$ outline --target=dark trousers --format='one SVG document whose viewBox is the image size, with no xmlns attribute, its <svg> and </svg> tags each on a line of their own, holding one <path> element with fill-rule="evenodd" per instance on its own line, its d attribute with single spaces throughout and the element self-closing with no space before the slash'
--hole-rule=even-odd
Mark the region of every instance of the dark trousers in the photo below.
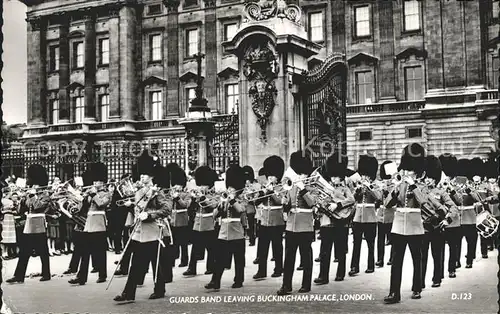
<svg viewBox="0 0 500 314">
<path fill-rule="evenodd" d="M 476 225 L 462 225 L 461 228 L 460 239 L 458 245 L 458 251 L 457 253 L 459 262 L 461 258 L 461 254 L 462 240 L 464 236 L 467 243 L 466 264 L 472 264 L 474 259 L 476 258 L 476 254 L 478 234 L 476 229 Z"/>
<path fill-rule="evenodd" d="M 247 214 L 248 222 L 248 229 L 249 243 L 253 245 L 255 244 L 256 236 L 256 224 L 255 213 L 249 213 L 251 214 Z"/>
<path fill-rule="evenodd" d="M 257 253 L 259 258 L 259 268 L 258 272 L 267 275 L 267 268 L 269 247 L 272 242 L 272 250 L 275 264 L 274 273 L 283 273 L 283 232 L 286 226 L 270 226 L 272 227 L 260 226 L 260 234 L 258 242 L 258 250 L 261 250 Z"/>
<path fill-rule="evenodd" d="M 353 238 L 354 242 L 351 262 L 351 269 L 355 269 L 359 271 L 359 266 L 361 246 L 363 238 L 363 234 L 368 246 L 368 254 L 367 269 L 374 269 L 375 260 L 374 259 L 374 252 L 376 232 L 377 223 L 353 223 Z"/>
<path fill-rule="evenodd" d="M 20 240 L 20 252 L 18 261 L 14 276 L 18 279 L 24 280 L 26 273 L 27 266 L 33 250 L 35 250 L 36 254 L 40 256 L 41 261 L 42 265 L 42 277 L 51 277 L 50 270 L 49 253 L 47 243 L 47 238 L 46 233 L 40 233 L 38 234 L 23 234 Z"/>
<path fill-rule="evenodd" d="M 346 273 L 346 259 L 348 244 L 349 227 L 335 226 L 333 229 L 333 236 L 334 250 L 335 258 L 338 259 L 337 268 L 337 273 L 335 277 L 344 278 Z"/>
<path fill-rule="evenodd" d="M 130 264 L 133 251 L 134 251 L 134 247 L 135 243 L 138 243 L 135 241 L 131 241 L 129 245 L 123 253 L 122 258 L 120 265 L 119 270 L 124 273 L 127 274 L 129 273 Z"/>
<path fill-rule="evenodd" d="M 129 246 L 133 249 L 132 263 L 126 285 L 123 291 L 123 294 L 131 298 L 135 299 L 135 296 L 138 284 L 140 284 L 143 279 L 144 274 L 144 270 L 149 268 L 151 262 L 155 271 L 153 271 L 153 277 L 155 275 L 158 251 L 158 241 L 154 241 L 142 243 L 133 240 L 133 245 Z M 154 289 L 155 294 L 163 295 L 165 292 L 165 275 L 162 263 L 160 262 L 158 269 L 158 277 L 155 284 Z M 164 260 L 161 255 L 164 251 L 160 249 L 160 261 Z"/>
<path fill-rule="evenodd" d="M 115 213 L 111 214 L 110 218 L 109 225 L 111 236 L 115 251 L 122 251 L 123 249 L 122 239 L 124 234 L 125 224 L 127 216 L 127 213 L 124 209 L 123 212 Z M 118 208 L 119 210 L 123 208 Z"/>
<path fill-rule="evenodd" d="M 456 271 L 457 260 L 458 254 L 458 245 L 461 238 L 460 234 L 461 230 L 461 227 L 452 227 L 454 228 L 449 228 L 445 229 L 444 238 L 445 236 L 445 241 L 448 245 L 449 249 L 448 270 L 449 274 Z"/>
<path fill-rule="evenodd" d="M 83 252 L 82 251 L 82 247 L 84 244 L 82 241 L 82 236 L 83 238 L 82 232 L 78 231 L 73 231 L 73 242 L 74 248 L 70 262 L 69 266 L 69 270 L 73 272 L 77 272 L 79 267 Z"/>
<path fill-rule="evenodd" d="M 320 227 L 320 235 L 321 239 L 320 252 L 320 270 L 318 278 L 323 279 L 329 281 L 329 275 L 332 249 L 335 237 L 334 232 L 334 227 Z"/>
<path fill-rule="evenodd" d="M 107 249 L 107 232 L 98 232 L 90 233 L 84 232 L 82 239 L 83 244 L 82 251 L 82 257 L 79 271 L 77 277 L 81 282 L 87 282 L 88 276 L 88 272 L 90 256 L 92 255 L 93 266 L 98 270 L 99 274 L 99 278 L 103 279 L 107 278 L 107 257 L 106 253 Z"/>
<path fill-rule="evenodd" d="M 207 250 L 207 256 L 206 267 L 207 271 L 215 271 L 215 264 L 214 245 L 216 244 L 218 232 L 217 234 L 215 230 L 213 231 L 202 231 L 204 232 L 193 231 L 192 236 L 193 245 L 192 245 L 189 264 L 188 269 L 196 272 L 197 268 L 197 262 L 199 255 L 204 254 Z"/>
<path fill-rule="evenodd" d="M 303 266 L 302 288 L 309 289 L 311 288 L 312 274 L 312 261 L 313 263 L 312 249 L 311 245 L 315 236 L 314 232 L 307 232 L 295 233 L 287 231 L 285 239 L 285 253 L 284 270 L 283 287 L 290 289 L 292 288 L 292 280 L 295 267 L 295 262 L 297 249 L 299 249 Z"/>
<path fill-rule="evenodd" d="M 392 244 L 391 237 L 391 235 L 392 223 L 378 223 L 377 226 L 377 261 L 382 262 L 384 262 L 386 238 L 390 244 Z M 389 260 L 390 261 L 392 262 L 392 258 L 393 252 L 392 245 Z"/>
<path fill-rule="evenodd" d="M 220 282 L 223 274 L 226 267 L 230 267 L 234 255 L 235 270 L 234 283 L 244 283 L 245 251 L 245 239 L 241 239 L 239 240 L 232 240 L 228 241 L 224 240 L 217 240 L 217 244 L 215 245 L 214 249 L 216 253 L 215 261 L 216 263 L 215 270 L 213 274 L 211 282 L 215 283 L 215 284 L 220 286 Z"/>
<path fill-rule="evenodd" d="M 426 270 L 427 272 L 428 256 L 429 246 L 431 247 L 431 251 L 433 259 L 434 265 L 432 281 L 434 283 L 440 283 L 443 276 L 443 272 L 442 268 L 443 264 L 442 260 L 443 256 L 442 255 L 444 244 L 445 239 L 444 234 L 441 230 L 438 229 L 431 232 L 425 234 L 422 240 L 422 255 L 421 253 L 422 261 L 422 284 L 426 285 L 425 284 Z"/>
<path fill-rule="evenodd" d="M 188 264 L 188 251 L 189 233 L 190 231 L 188 226 L 183 227 L 172 227 L 173 238 L 174 242 L 174 255 L 175 259 L 180 258 L 182 264 Z"/>
<path fill-rule="evenodd" d="M 393 261 L 391 269 L 390 292 L 395 294 L 397 296 L 401 296 L 401 290 L 402 270 L 406 246 L 409 246 L 413 262 L 413 277 L 412 292 L 421 292 L 422 288 L 422 250 L 421 252 L 423 236 L 419 235 L 407 236 L 396 234 L 392 234 L 392 245 L 394 249 Z"/>
<path fill-rule="evenodd" d="M 257 221 L 256 228 L 256 237 L 260 240 L 258 241 L 257 242 L 256 258 L 258 261 L 260 252 L 261 251 L 260 247 L 261 227 L 262 229 L 261 222 L 259 221 Z"/>
</svg>

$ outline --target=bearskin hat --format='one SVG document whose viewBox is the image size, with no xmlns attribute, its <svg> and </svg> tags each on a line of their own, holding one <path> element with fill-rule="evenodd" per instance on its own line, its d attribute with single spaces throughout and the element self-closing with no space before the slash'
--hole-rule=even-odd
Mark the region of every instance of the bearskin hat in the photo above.
<svg viewBox="0 0 500 314">
<path fill-rule="evenodd" d="M 456 157 L 450 154 L 443 154 L 439 156 L 439 157 L 443 170 L 443 171 L 448 177 L 452 178 L 456 176 L 457 175 L 457 171 L 458 161 Z"/>
<path fill-rule="evenodd" d="M 298 174 L 302 174 L 309 175 L 312 173 L 313 169 L 312 161 L 308 157 L 303 151 L 299 151 L 292 153 L 290 157 L 290 167 Z"/>
<path fill-rule="evenodd" d="M 328 158 L 326 162 L 327 172 L 330 177 L 338 177 L 342 178 L 346 177 L 347 173 L 347 168 L 348 160 L 347 156 L 342 156 L 342 154 L 337 151 L 330 156 Z"/>
<path fill-rule="evenodd" d="M 82 176 L 83 185 L 86 186 L 94 185 L 93 184 L 93 180 L 94 182 L 93 175 L 93 174 L 91 170 L 90 165 L 89 166 L 83 173 Z"/>
<path fill-rule="evenodd" d="M 248 165 L 247 165 L 243 167 L 242 168 L 244 174 L 245 180 L 245 181 L 249 180 L 247 181 L 253 182 L 255 179 L 254 171 L 252 167 Z"/>
<path fill-rule="evenodd" d="M 442 174 L 442 166 L 439 160 L 436 156 L 432 155 L 428 155 L 426 158 L 425 169 L 426 177 L 434 179 L 438 184 L 441 180 Z"/>
<path fill-rule="evenodd" d="M 403 170 L 412 171 L 420 176 L 423 172 L 425 168 L 425 158 L 426 154 L 425 150 L 421 145 L 416 143 L 413 143 L 406 146 L 403 150 L 398 170 Z"/>
<path fill-rule="evenodd" d="M 240 190 L 244 188 L 245 186 L 245 181 L 244 172 L 242 168 L 238 165 L 230 165 L 225 174 L 225 180 L 226 186 L 227 188 L 231 187 L 235 189 L 236 190 Z"/>
<path fill-rule="evenodd" d="M 266 175 L 265 170 L 264 168 L 260 168 L 258 172 L 258 176 L 265 176 Z"/>
<path fill-rule="evenodd" d="M 498 178 L 499 174 L 498 165 L 497 161 L 495 159 L 491 159 L 485 162 L 485 176 L 488 178 Z"/>
<path fill-rule="evenodd" d="M 138 158 L 137 165 L 137 173 L 139 176 L 143 174 L 154 176 L 155 165 L 159 164 L 154 159 L 149 153 L 149 151 L 144 151 L 142 155 Z"/>
<path fill-rule="evenodd" d="M 101 162 L 99 162 L 91 165 L 91 169 L 93 178 L 93 181 L 107 182 L 108 180 L 108 173 L 107 168 L 105 164 Z"/>
<path fill-rule="evenodd" d="M 364 175 L 370 177 L 371 180 L 375 180 L 377 174 L 378 168 L 378 162 L 376 158 L 377 157 L 366 155 L 361 155 L 359 160 L 358 163 L 358 171 L 357 171 L 360 175 Z"/>
<path fill-rule="evenodd" d="M 476 176 L 480 176 L 482 178 L 486 176 L 485 166 L 483 161 L 481 158 L 477 157 L 476 157 L 471 160 L 471 165 L 470 167 L 472 171 L 471 176 L 472 177 Z"/>
<path fill-rule="evenodd" d="M 170 188 L 170 177 L 169 173 L 167 169 L 161 165 L 155 165 L 153 173 L 154 173 L 153 182 L 155 184 L 159 187 L 162 188 Z"/>
<path fill-rule="evenodd" d="M 209 167 L 207 166 L 199 166 L 195 171 L 194 178 L 195 176 L 196 185 L 199 186 L 207 186 L 212 187 L 214 184 L 218 179 L 217 173 Z"/>
<path fill-rule="evenodd" d="M 392 178 L 392 176 L 387 174 L 385 170 L 385 165 L 392 163 L 394 162 L 387 160 L 380 165 L 380 171 L 379 169 L 380 177 L 383 180 L 387 180 Z"/>
<path fill-rule="evenodd" d="M 458 160 L 457 161 L 457 168 L 456 175 L 466 177 L 470 179 L 474 176 L 472 174 L 474 171 L 470 168 L 472 167 L 471 160 L 467 159 L 460 159 Z"/>
<path fill-rule="evenodd" d="M 279 180 L 281 180 L 285 170 L 285 163 L 281 157 L 274 155 L 273 155 L 264 160 L 263 167 L 263 174 L 261 175 L 266 175 L 266 177 L 270 176 L 274 176 L 275 177 Z"/>
<path fill-rule="evenodd" d="M 185 171 L 177 165 L 177 167 L 170 167 L 170 170 L 168 164 L 166 169 L 167 169 L 169 173 L 171 186 L 179 185 L 185 187 L 187 183 L 187 177 Z"/>
<path fill-rule="evenodd" d="M 30 166 L 27 170 L 27 185 L 29 186 L 34 185 L 43 186 L 47 186 L 49 181 L 48 175 L 46 170 L 43 166 L 38 164 L 35 164 Z"/>
</svg>

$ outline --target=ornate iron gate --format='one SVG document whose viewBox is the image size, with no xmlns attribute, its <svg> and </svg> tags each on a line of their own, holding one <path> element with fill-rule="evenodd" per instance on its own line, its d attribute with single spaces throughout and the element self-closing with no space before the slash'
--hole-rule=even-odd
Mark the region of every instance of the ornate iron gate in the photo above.
<svg viewBox="0 0 500 314">
<path fill-rule="evenodd" d="M 239 162 L 239 114 L 227 114 L 215 116 L 212 118 L 216 121 L 215 128 L 215 135 L 211 145 L 212 163 L 212 169 L 213 169 L 220 173 L 225 172 L 228 167 L 233 163 L 238 164 Z"/>
<path fill-rule="evenodd" d="M 302 88 L 303 93 L 304 133 L 306 151 L 310 153 L 315 167 L 322 165 L 331 154 L 335 151 L 340 150 L 344 156 L 347 152 L 346 137 L 346 104 L 347 82 L 347 68 L 345 64 L 345 57 L 340 54 L 333 54 L 306 75 Z"/>
</svg>

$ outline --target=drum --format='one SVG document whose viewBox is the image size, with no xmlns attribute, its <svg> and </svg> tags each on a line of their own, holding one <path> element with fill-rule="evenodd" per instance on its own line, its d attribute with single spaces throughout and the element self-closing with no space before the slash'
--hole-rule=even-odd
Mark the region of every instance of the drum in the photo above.
<svg viewBox="0 0 500 314">
<path fill-rule="evenodd" d="M 484 211 L 478 215 L 476 219 L 476 227 L 479 233 L 482 237 L 487 238 L 492 236 L 497 232 L 499 225 L 499 221 L 492 216 L 489 212 L 485 211 Z"/>
</svg>

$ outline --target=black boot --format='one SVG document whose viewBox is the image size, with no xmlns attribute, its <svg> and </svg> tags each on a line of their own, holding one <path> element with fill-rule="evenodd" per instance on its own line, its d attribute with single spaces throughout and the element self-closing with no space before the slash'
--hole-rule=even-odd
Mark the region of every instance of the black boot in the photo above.
<svg viewBox="0 0 500 314">
<path fill-rule="evenodd" d="M 390 293 L 389 295 L 384 298 L 384 302 L 387 304 L 392 304 L 399 303 L 400 301 L 400 296 L 396 296 L 394 293 Z"/>
</svg>

